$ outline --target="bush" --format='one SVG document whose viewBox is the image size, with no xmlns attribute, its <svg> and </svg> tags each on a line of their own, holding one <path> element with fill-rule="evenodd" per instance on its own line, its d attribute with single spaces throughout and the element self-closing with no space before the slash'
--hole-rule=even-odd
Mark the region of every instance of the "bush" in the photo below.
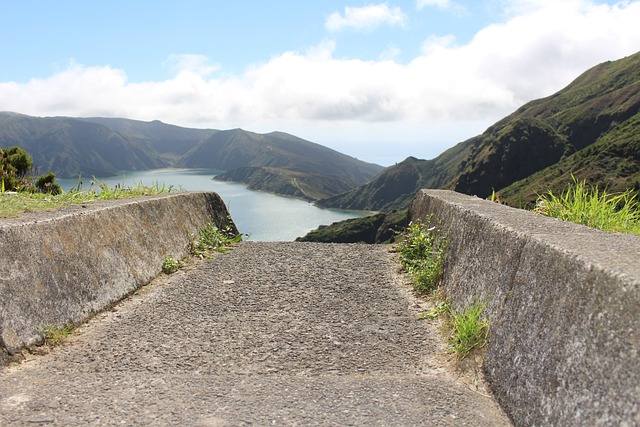
<svg viewBox="0 0 640 427">
<path fill-rule="evenodd" d="M 7 191 L 17 191 L 20 187 L 25 185 L 25 175 L 31 170 L 32 164 L 32 159 L 22 148 L 15 146 L 8 148 L 0 148 L 0 188 L 2 192 Z"/>
<path fill-rule="evenodd" d="M 41 193 L 56 195 L 61 194 L 62 190 L 59 184 L 55 183 L 55 174 L 52 172 L 48 172 L 50 173 L 40 176 L 35 182 L 35 186 Z"/>
<path fill-rule="evenodd" d="M 55 175 L 53 172 L 40 176 L 33 184 L 33 178 L 28 176 L 33 167 L 33 159 L 23 148 L 16 146 L 8 148 L 0 148 L 0 192 L 10 191 L 27 192 L 32 192 L 39 191 L 42 193 L 56 195 L 61 193 L 62 189 L 55 181 Z"/>
<path fill-rule="evenodd" d="M 420 221 L 410 223 L 402 240 L 398 245 L 401 263 L 412 278 L 414 289 L 420 293 L 427 293 L 437 288 L 441 278 L 444 261 L 445 250 L 448 244 L 448 238 L 438 221 L 434 220 L 433 216 L 429 216 L 425 224 Z"/>
</svg>

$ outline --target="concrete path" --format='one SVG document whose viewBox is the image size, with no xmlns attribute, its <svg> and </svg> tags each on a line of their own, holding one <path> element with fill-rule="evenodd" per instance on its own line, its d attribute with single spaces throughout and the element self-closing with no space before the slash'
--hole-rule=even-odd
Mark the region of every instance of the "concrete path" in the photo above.
<svg viewBox="0 0 640 427">
<path fill-rule="evenodd" d="M 0 374 L 0 425 L 187 425 L 204 426 L 261 425 L 347 425 L 386 426 L 412 425 L 491 426 L 510 425 L 507 418 L 482 388 L 461 379 L 452 369 L 434 325 L 418 320 L 418 303 L 399 279 L 397 262 L 386 246 L 245 242 L 230 252 L 195 264 L 171 276 L 164 276 L 109 311 L 98 316 L 74 334 L 64 345 L 43 356 L 28 355 L 24 363 L 3 368 Z"/>
</svg>

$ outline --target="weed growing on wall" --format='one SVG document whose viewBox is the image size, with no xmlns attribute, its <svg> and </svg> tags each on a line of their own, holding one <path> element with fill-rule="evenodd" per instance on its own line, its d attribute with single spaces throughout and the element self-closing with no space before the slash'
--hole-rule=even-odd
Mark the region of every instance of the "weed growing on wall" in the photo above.
<svg viewBox="0 0 640 427">
<path fill-rule="evenodd" d="M 398 250 L 403 267 L 411 277 L 414 289 L 420 294 L 430 294 L 438 288 L 441 280 L 445 254 L 449 241 L 447 234 L 436 217 L 430 215 L 424 222 L 420 221 L 412 222 L 405 232 L 402 240 L 398 245 Z M 489 321 L 481 317 L 487 304 L 477 299 L 470 306 L 463 310 L 453 310 L 445 296 L 442 294 L 435 297 L 436 302 L 433 308 L 421 316 L 421 319 L 433 320 L 441 316 L 445 318 L 448 339 L 451 350 L 456 353 L 459 359 L 465 358 L 473 349 L 484 347 L 487 343 L 489 328 Z"/>
<path fill-rule="evenodd" d="M 44 340 L 44 344 L 49 345 L 57 345 L 59 344 L 72 333 L 73 329 L 71 325 L 66 326 L 62 326 L 55 324 L 47 327 L 39 331 L 43 336 Z"/>
<path fill-rule="evenodd" d="M 487 303 L 476 299 L 468 308 L 461 310 L 455 310 L 451 308 L 449 301 L 440 296 L 433 307 L 425 313 L 420 316 L 420 319 L 434 320 L 438 318 L 443 318 L 443 329 L 447 337 L 449 348 L 460 360 L 465 358 L 470 352 L 477 348 L 483 348 L 487 343 L 490 323 L 489 320 L 483 317 L 483 313 L 486 307 Z"/>
<path fill-rule="evenodd" d="M 496 193 L 495 189 L 492 189 L 492 194 L 486 199 L 488 200 L 495 203 L 499 204 L 503 204 L 502 200 L 501 199 L 501 195 L 498 193 Z"/>
<path fill-rule="evenodd" d="M 200 230 L 199 236 L 197 239 L 194 234 L 190 232 L 190 254 L 202 258 L 209 257 L 210 252 L 226 252 L 230 250 L 230 245 L 242 241 L 242 234 L 234 234 L 230 228 L 221 229 L 212 221 Z"/>
<path fill-rule="evenodd" d="M 483 347 L 487 344 L 489 329 L 489 321 L 482 316 L 487 304 L 486 302 L 482 303 L 478 298 L 471 305 L 464 310 L 458 311 L 449 309 L 451 328 L 451 332 L 449 336 L 449 343 L 451 348 L 457 355 L 459 359 L 466 357 L 472 350 Z"/>
<path fill-rule="evenodd" d="M 448 244 L 448 238 L 439 221 L 431 215 L 424 222 L 420 221 L 413 222 L 408 226 L 403 239 L 398 245 L 401 263 L 412 279 L 414 288 L 418 293 L 428 293 L 436 289 L 441 278 L 446 248 Z"/>
<path fill-rule="evenodd" d="M 609 194 L 605 191 L 600 192 L 597 186 L 591 189 L 588 188 L 585 181 L 578 181 L 574 178 L 572 184 L 559 196 L 554 195 L 551 191 L 538 197 L 537 206 L 533 211 L 549 216 L 599 229 L 604 231 L 640 234 L 640 208 L 635 195 L 631 189 L 619 194 Z"/>
<path fill-rule="evenodd" d="M 186 265 L 186 261 L 182 260 L 177 260 L 170 255 L 167 255 L 163 261 L 162 266 L 162 271 L 166 274 L 171 274 L 177 271 L 182 268 Z"/>
<path fill-rule="evenodd" d="M 202 259 L 205 258 L 210 258 L 213 252 L 226 252 L 230 250 L 232 244 L 242 241 L 242 234 L 235 234 L 228 226 L 222 230 L 212 221 L 200 230 L 198 239 L 195 234 L 190 232 L 189 237 L 190 241 L 189 246 L 189 255 Z M 190 262 L 188 258 L 177 260 L 172 256 L 168 254 L 163 261 L 162 266 L 162 271 L 166 274 L 171 274 L 185 267 Z"/>
</svg>

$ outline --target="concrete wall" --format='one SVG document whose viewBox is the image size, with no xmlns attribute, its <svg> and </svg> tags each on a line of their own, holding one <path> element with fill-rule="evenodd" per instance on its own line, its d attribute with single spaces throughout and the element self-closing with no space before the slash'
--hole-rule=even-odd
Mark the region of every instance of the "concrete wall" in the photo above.
<svg viewBox="0 0 640 427">
<path fill-rule="evenodd" d="M 476 297 L 489 301 L 487 314 L 491 321 L 490 341 L 485 361 L 485 369 L 496 398 L 517 425 L 640 425 L 640 237 L 606 233 L 472 197 L 444 190 L 422 190 L 413 201 L 409 213 L 411 219 L 426 218 L 431 212 L 440 218 L 451 239 L 442 282 L 455 307 L 464 308 Z"/>
<path fill-rule="evenodd" d="M 199 229 L 213 220 L 220 228 L 229 224 L 227 208 L 216 193 L 178 193 L 161 196 L 114 201 L 60 209 L 54 212 L 24 214 L 20 219 L 0 219 L 0 365 L 7 356 L 15 353 L 25 346 L 38 342 L 42 338 L 38 331 L 54 324 L 73 324 L 84 320 L 147 283 L 160 273 L 162 262 L 167 254 L 179 258 L 188 252 L 189 232 L 198 234 Z"/>
</svg>

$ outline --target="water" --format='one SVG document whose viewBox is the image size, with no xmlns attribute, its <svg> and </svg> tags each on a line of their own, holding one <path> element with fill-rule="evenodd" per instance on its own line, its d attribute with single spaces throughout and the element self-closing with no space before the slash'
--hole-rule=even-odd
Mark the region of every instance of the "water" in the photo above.
<svg viewBox="0 0 640 427">
<path fill-rule="evenodd" d="M 347 219 L 365 216 L 368 212 L 351 211 L 319 208 L 310 203 L 296 198 L 279 196 L 267 193 L 248 190 L 243 184 L 217 181 L 210 179 L 221 171 L 208 169 L 158 169 L 148 171 L 126 172 L 116 177 L 99 179 L 112 187 L 119 183 L 124 186 L 134 186 L 140 183 L 151 186 L 158 183 L 191 191 L 207 190 L 217 192 L 226 204 L 234 221 L 242 234 L 249 234 L 250 241 L 291 241 L 322 225 L 326 225 Z M 59 179 L 57 181 L 65 191 L 77 186 L 78 179 Z M 88 189 L 91 179 L 83 179 L 83 189 Z"/>
</svg>

